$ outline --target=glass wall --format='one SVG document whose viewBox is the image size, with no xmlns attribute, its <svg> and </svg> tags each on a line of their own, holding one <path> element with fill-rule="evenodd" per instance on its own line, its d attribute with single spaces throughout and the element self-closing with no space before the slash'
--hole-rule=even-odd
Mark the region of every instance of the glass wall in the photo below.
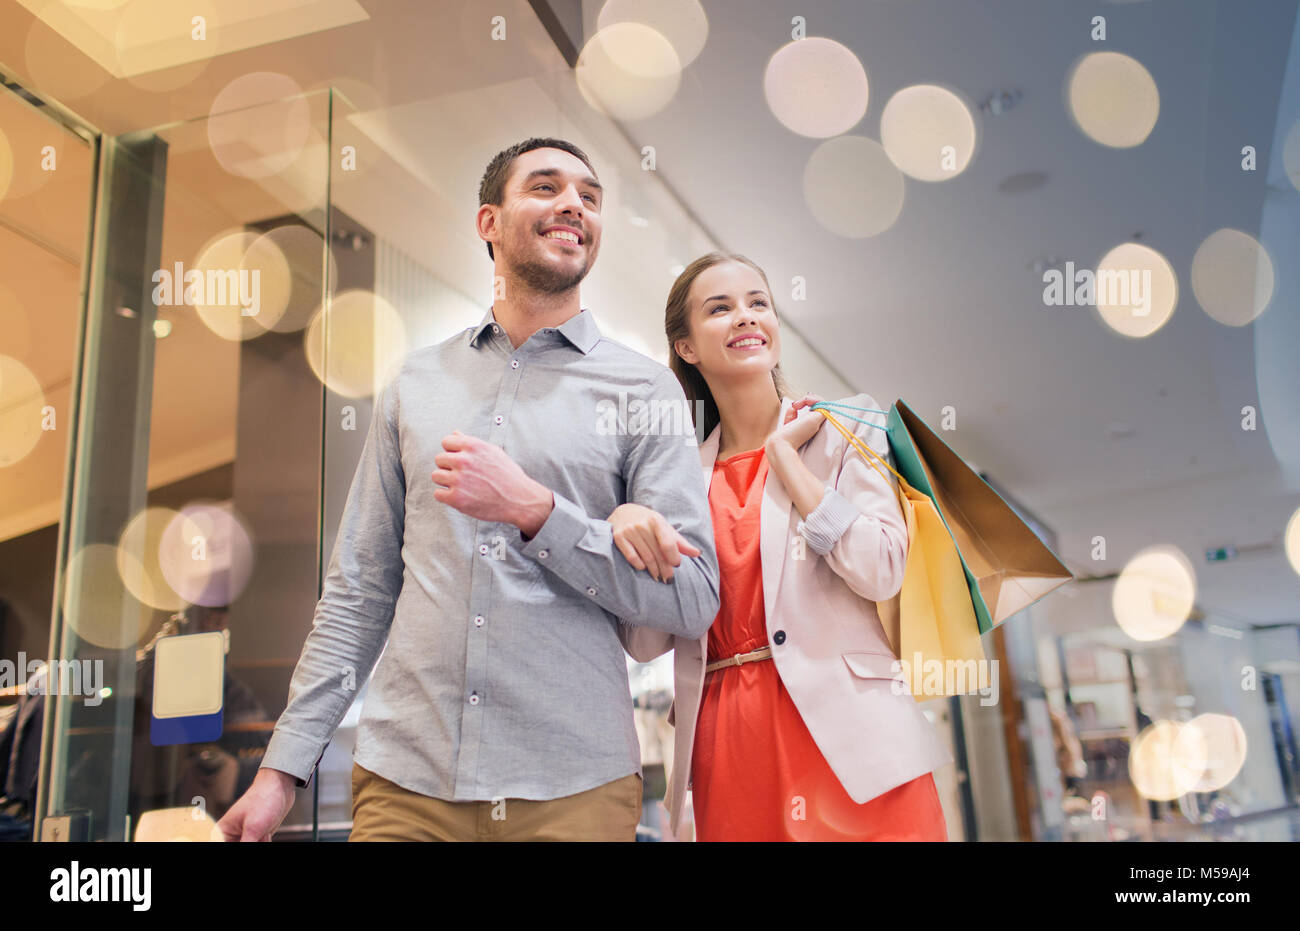
<svg viewBox="0 0 1300 931">
<path fill-rule="evenodd" d="M 105 140 L 95 227 L 96 247 L 87 306 L 87 348 L 79 417 L 79 444 L 54 614 L 57 657 L 103 673 L 97 700 L 51 694 L 46 766 L 50 825 L 108 840 L 208 836 L 220 816 L 250 784 L 287 694 L 287 685 L 312 616 L 319 582 L 322 388 L 316 373 L 328 369 L 329 356 L 320 321 L 328 229 L 326 148 L 329 130 L 329 93 L 319 91 Z M 311 826 L 311 797 L 306 793 L 285 825 Z"/>
<path fill-rule="evenodd" d="M 87 276 L 88 237 L 96 164 L 96 136 L 72 117 L 15 83 L 0 87 L 0 658 L 0 758 L 7 762 L 0 790 L 0 841 L 31 837 L 48 684 L 69 693 L 69 702 L 98 702 L 99 679 L 49 664 L 50 617 L 56 554 L 63 542 L 64 482 L 77 437 L 75 411 L 81 338 L 81 308 Z"/>
</svg>

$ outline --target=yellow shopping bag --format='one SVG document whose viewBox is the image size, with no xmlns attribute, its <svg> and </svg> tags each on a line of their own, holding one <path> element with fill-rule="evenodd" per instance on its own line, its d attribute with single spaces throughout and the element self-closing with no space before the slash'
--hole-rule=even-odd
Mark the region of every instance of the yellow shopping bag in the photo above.
<svg viewBox="0 0 1300 931">
<path fill-rule="evenodd" d="M 976 674 L 985 657 L 973 602 L 957 548 L 932 499 L 911 486 L 897 471 L 825 409 L 818 410 L 884 479 L 881 464 L 897 477 L 899 502 L 907 524 L 909 543 L 902 588 L 894 598 L 877 603 L 878 613 L 890 643 L 902 665 L 902 676 L 911 694 L 920 702 L 939 696 L 978 691 L 980 676 Z"/>
</svg>

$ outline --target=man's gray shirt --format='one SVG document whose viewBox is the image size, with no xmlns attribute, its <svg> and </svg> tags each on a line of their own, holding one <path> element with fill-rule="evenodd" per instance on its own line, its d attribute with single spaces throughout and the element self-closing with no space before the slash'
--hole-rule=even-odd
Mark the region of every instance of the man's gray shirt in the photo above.
<svg viewBox="0 0 1300 931">
<path fill-rule="evenodd" d="M 410 790 L 445 800 L 548 799 L 571 795 L 641 770 L 624 652 L 617 633 L 620 621 L 698 638 L 709 628 L 719 607 L 718 568 L 698 449 L 681 387 L 667 368 L 601 335 L 587 309 L 555 328 L 542 328 L 515 350 L 489 309 L 482 323 L 440 344 L 411 352 L 380 394 L 345 507 L 314 621 L 291 682 L 289 699 L 261 763 L 307 783 L 332 735 L 373 668 L 356 739 L 355 763 Z M 529 542 L 511 525 L 474 519 L 434 499 L 433 474 L 443 438 L 456 429 L 501 446 L 527 474 L 554 492 L 554 510 Z M 683 558 L 667 584 L 631 567 L 613 542 L 609 513 L 626 501 L 658 510 L 702 555 Z"/>
</svg>

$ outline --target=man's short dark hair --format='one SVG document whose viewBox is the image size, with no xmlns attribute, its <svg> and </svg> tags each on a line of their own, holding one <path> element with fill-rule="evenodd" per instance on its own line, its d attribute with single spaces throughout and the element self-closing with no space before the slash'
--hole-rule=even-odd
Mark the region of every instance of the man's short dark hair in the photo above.
<svg viewBox="0 0 1300 931">
<path fill-rule="evenodd" d="M 480 182 L 479 195 L 480 206 L 486 204 L 501 205 L 506 183 L 512 171 L 514 162 L 518 156 L 526 152 L 541 148 L 553 148 L 568 152 L 581 160 L 595 176 L 596 172 L 587 155 L 577 146 L 565 140 L 546 137 L 534 137 L 515 144 L 497 154 L 488 164 Z M 492 244 L 488 241 L 487 248 L 490 257 L 494 258 Z"/>
</svg>

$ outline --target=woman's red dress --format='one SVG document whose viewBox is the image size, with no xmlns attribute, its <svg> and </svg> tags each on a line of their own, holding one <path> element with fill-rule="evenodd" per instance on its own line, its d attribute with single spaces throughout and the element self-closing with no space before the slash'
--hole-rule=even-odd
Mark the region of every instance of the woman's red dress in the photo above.
<svg viewBox="0 0 1300 931">
<path fill-rule="evenodd" d="M 698 841 L 783 841 L 946 840 L 946 825 L 932 774 L 927 773 L 860 805 L 851 800 L 812 738 L 771 659 L 718 669 L 706 675 L 692 757 L 693 806 Z M 760 509 L 769 466 L 762 448 L 715 462 L 709 495 L 721 580 L 721 608 L 708 634 L 708 663 L 768 645 L 760 557 Z"/>
</svg>

